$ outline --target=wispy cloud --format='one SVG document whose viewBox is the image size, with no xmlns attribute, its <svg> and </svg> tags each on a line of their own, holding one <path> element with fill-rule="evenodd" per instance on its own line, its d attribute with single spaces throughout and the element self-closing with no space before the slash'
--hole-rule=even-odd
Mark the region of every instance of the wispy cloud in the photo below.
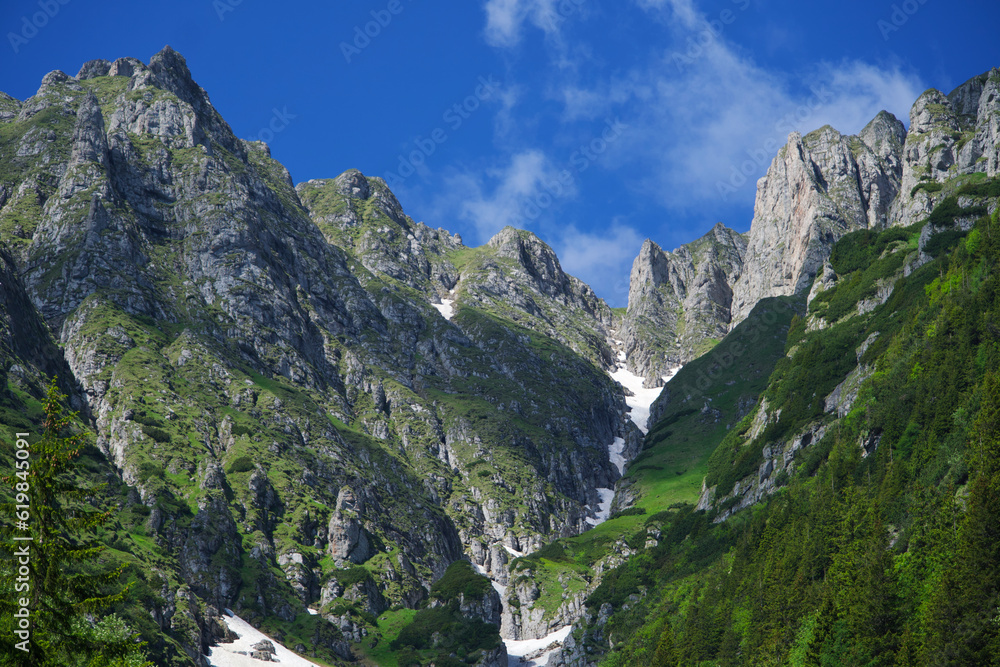
<svg viewBox="0 0 1000 667">
<path fill-rule="evenodd" d="M 554 183 L 559 183 L 568 197 L 572 195 L 572 184 L 566 185 L 560 178 L 560 171 L 541 150 L 533 149 L 516 153 L 504 162 L 481 169 L 454 169 L 443 177 L 442 195 L 436 199 L 433 208 L 441 219 L 458 219 L 475 231 L 476 238 L 471 240 L 474 244 L 483 243 L 505 226 L 527 227 L 524 209 L 542 190 Z"/>
<path fill-rule="evenodd" d="M 672 47 L 662 50 L 653 63 L 608 80 L 592 82 L 588 87 L 576 86 L 565 91 L 565 114 L 568 119 L 616 111 L 636 130 L 629 133 L 623 151 L 646 169 L 640 187 L 669 208 L 693 208 L 720 197 L 720 184 L 731 184 L 734 171 L 745 175 L 737 181 L 745 194 L 752 197 L 753 182 L 764 173 L 777 147 L 783 144 L 790 131 L 808 132 L 828 123 L 845 134 L 855 133 L 884 108 L 906 121 L 909 107 L 925 86 L 917 76 L 898 65 L 880 66 L 858 61 L 817 64 L 793 75 L 764 68 L 727 40 L 721 27 L 740 19 L 739 13 L 708 18 L 689 0 L 635 0 L 640 7 L 667 19 L 673 34 Z M 753 173 L 745 174 L 747 160 L 755 162 Z"/>
<path fill-rule="evenodd" d="M 692 0 L 636 0 L 636 4 L 642 9 L 649 11 L 654 10 L 658 11 L 669 10 L 669 14 L 662 17 L 668 20 L 672 19 L 680 24 L 689 30 L 695 28 L 699 22 L 703 17 L 696 9 Z"/>
<path fill-rule="evenodd" d="M 464 227 L 469 244 L 483 243 L 506 224 L 533 229 L 557 250 L 567 270 L 588 282 L 611 301 L 625 289 L 630 265 L 644 236 L 618 219 L 607 229 L 600 220 L 564 220 L 591 174 L 573 173 L 567 189 L 534 216 L 526 215 L 526 205 L 547 193 L 567 170 L 567 159 L 582 139 L 592 136 L 594 122 L 617 117 L 630 129 L 601 158 L 604 173 L 622 175 L 616 182 L 639 198 L 685 216 L 720 209 L 720 184 L 730 184 L 732 173 L 744 174 L 732 196 L 736 205 L 752 204 L 755 184 L 791 131 L 807 132 L 828 124 L 847 134 L 857 132 L 883 108 L 906 121 L 909 107 L 926 85 L 901 64 L 875 64 L 853 60 L 804 64 L 793 71 L 764 66 L 731 40 L 736 22 L 750 19 L 751 0 L 729 0 L 706 14 L 695 0 L 633 0 L 614 11 L 631 11 L 657 22 L 659 39 L 645 51 L 641 46 L 612 70 L 560 10 L 563 0 L 484 0 L 486 41 L 507 56 L 532 30 L 542 32 L 548 46 L 527 71 L 512 57 L 505 95 L 494 119 L 495 155 L 473 163 L 453 165 L 428 176 L 435 185 L 424 209 L 436 219 Z M 606 10 L 595 5 L 581 19 L 590 18 Z M 724 220 L 738 227 L 749 220 Z M 580 10 L 584 0 L 567 0 Z"/>
<path fill-rule="evenodd" d="M 529 23 L 549 35 L 555 34 L 558 30 L 559 15 L 556 6 L 556 0 L 487 0 L 485 7 L 487 21 L 485 31 L 486 40 L 491 46 L 508 47 L 516 45 L 520 40 L 523 26 Z"/>
<path fill-rule="evenodd" d="M 543 65 L 551 71 L 548 97 L 562 104 L 561 122 L 569 124 L 617 115 L 633 128 L 609 161 L 609 166 L 624 167 L 642 175 L 629 180 L 642 196 L 650 196 L 669 209 L 692 209 L 718 199 L 721 191 L 752 202 L 754 182 L 763 175 L 775 152 L 792 130 L 805 133 L 829 123 L 845 134 L 856 133 L 883 108 L 906 122 L 910 105 L 926 86 L 916 75 L 897 64 L 879 65 L 857 61 L 811 64 L 793 73 L 765 68 L 728 39 L 730 27 L 745 18 L 752 0 L 733 0 L 707 15 L 694 0 L 634 0 L 634 5 L 664 25 L 664 44 L 646 62 L 609 75 L 580 76 L 578 67 L 569 74 L 565 59 L 579 47 L 571 44 L 550 53 L 551 60 Z M 524 26 L 531 24 L 552 35 L 560 30 L 556 0 L 486 0 L 487 39 L 497 47 L 516 44 Z M 507 108 L 498 128 L 515 127 L 517 109 Z"/>
</svg>

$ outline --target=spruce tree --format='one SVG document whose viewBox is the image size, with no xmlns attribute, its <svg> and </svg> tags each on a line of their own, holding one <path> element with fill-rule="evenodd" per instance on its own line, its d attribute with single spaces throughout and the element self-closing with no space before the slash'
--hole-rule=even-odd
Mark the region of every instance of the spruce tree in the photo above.
<svg viewBox="0 0 1000 667">
<path fill-rule="evenodd" d="M 3 665 L 75 666 L 145 666 L 141 648 L 121 621 L 113 615 L 95 622 L 102 612 L 125 599 L 129 587 L 118 584 L 124 566 L 114 567 L 100 562 L 104 548 L 95 540 L 94 531 L 108 520 L 110 513 L 96 510 L 88 501 L 101 487 L 84 483 L 76 462 L 86 441 L 78 425 L 77 414 L 63 408 L 64 396 L 53 378 L 43 402 L 43 419 L 40 438 L 28 444 L 30 437 L 16 440 L 14 474 L 3 479 L 14 500 L 3 508 L 2 541 L 0 545 L 0 632 L 4 640 Z M 27 455 L 16 455 L 19 450 L 28 451 Z M 27 623 L 21 621 L 27 608 Z"/>
</svg>

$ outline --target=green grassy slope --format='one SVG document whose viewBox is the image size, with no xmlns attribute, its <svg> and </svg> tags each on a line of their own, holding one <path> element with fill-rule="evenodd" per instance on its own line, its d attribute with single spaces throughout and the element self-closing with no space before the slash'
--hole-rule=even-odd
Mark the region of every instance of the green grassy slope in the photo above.
<svg viewBox="0 0 1000 667">
<path fill-rule="evenodd" d="M 797 318 L 790 328 L 786 355 L 777 365 L 764 392 L 770 417 L 756 439 L 729 437 L 708 471 L 720 482 L 747 451 L 754 460 L 763 445 L 780 443 L 816 420 L 829 426 L 823 438 L 798 452 L 786 485 L 769 499 L 716 525 L 713 512 L 693 512 L 688 506 L 661 518 L 664 537 L 607 576 L 587 601 L 592 613 L 609 603 L 613 612 L 606 625 L 576 631 L 579 640 L 603 656 L 602 665 L 992 665 L 1000 642 L 1000 630 L 993 620 L 1000 596 L 997 510 L 1000 506 L 1000 332 L 995 323 L 1000 312 L 1000 216 L 981 217 L 997 203 L 991 184 L 980 184 L 967 194 L 976 198 L 964 211 L 937 213 L 943 231 L 929 243 L 937 257 L 904 277 L 901 266 L 916 259 L 911 230 L 891 230 L 876 235 L 850 234 L 835 247 L 835 265 L 843 271 L 836 286 L 813 303 L 811 321 L 826 314 L 833 322 L 820 330 Z M 822 398 L 859 363 L 873 370 L 846 417 L 825 412 Z M 896 281 L 886 303 L 862 314 L 848 307 L 831 314 L 832 304 L 863 299 L 877 280 Z M 980 216 L 972 231 L 963 231 L 946 219 Z"/>
<path fill-rule="evenodd" d="M 645 439 L 641 454 L 629 465 L 618 492 L 631 499 L 632 507 L 578 536 L 556 540 L 537 552 L 514 561 L 510 567 L 515 581 L 533 581 L 540 591 L 534 607 L 544 609 L 544 618 L 551 618 L 565 601 L 592 589 L 599 577 L 595 573 L 595 563 L 619 564 L 627 554 L 644 548 L 648 540 L 656 540 L 662 526 L 681 508 L 693 506 L 698 500 L 712 453 L 755 404 L 778 360 L 783 356 L 788 329 L 797 312 L 803 312 L 803 298 L 786 297 L 763 300 L 750 315 L 710 353 L 686 365 L 665 388 L 653 408 L 660 417 Z"/>
</svg>

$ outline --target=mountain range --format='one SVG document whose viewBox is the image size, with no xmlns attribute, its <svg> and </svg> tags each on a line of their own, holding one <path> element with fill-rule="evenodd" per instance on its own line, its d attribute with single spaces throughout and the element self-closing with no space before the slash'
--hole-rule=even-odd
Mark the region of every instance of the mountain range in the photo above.
<svg viewBox="0 0 1000 667">
<path fill-rule="evenodd" d="M 80 476 L 107 483 L 90 501 L 113 515 L 98 537 L 137 593 L 117 607 L 157 665 L 205 665 L 232 638 L 230 612 L 317 664 L 506 664 L 516 643 L 559 635 L 545 655 L 553 665 L 800 664 L 974 664 L 996 646 L 1000 587 L 991 573 L 972 602 L 950 598 L 997 555 L 975 540 L 995 530 L 996 373 L 995 265 L 1000 245 L 1000 69 L 975 77 L 949 94 L 930 89 L 914 103 L 907 126 L 884 111 L 855 136 L 828 127 L 790 136 L 760 181 L 749 233 L 717 225 L 706 235 L 668 253 L 651 239 L 636 250 L 627 309 L 613 309 L 561 266 L 553 250 L 531 232 L 505 227 L 480 248 L 409 217 L 384 181 L 353 171 L 296 185 L 265 144 L 237 139 L 179 55 L 168 46 L 150 59 L 91 60 L 74 76 L 52 71 L 29 100 L 0 95 L 0 412 L 5 431 L 38 431 L 47 378 L 56 377 L 89 441 Z M 940 630 L 957 622 L 966 650 Z M 864 610 L 868 598 L 891 600 L 892 609 Z M 13 470 L 14 444 L 5 443 L 0 462 Z M 948 515 L 955 535 L 930 533 Z"/>
</svg>

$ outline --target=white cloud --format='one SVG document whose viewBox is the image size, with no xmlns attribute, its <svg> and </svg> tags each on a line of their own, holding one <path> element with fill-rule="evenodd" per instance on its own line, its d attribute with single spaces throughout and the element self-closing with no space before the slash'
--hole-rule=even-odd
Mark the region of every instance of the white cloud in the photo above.
<svg viewBox="0 0 1000 667">
<path fill-rule="evenodd" d="M 487 21 L 485 32 L 486 42 L 493 46 L 504 47 L 513 47 L 519 42 L 523 25 L 529 23 L 549 35 L 557 34 L 560 17 L 556 5 L 556 0 L 487 0 L 485 7 Z"/>
<path fill-rule="evenodd" d="M 573 226 L 561 229 L 550 244 L 556 251 L 564 270 L 589 284 L 601 296 L 613 306 L 626 306 L 627 302 L 631 266 L 644 240 L 643 236 L 633 228 L 615 221 L 608 230 L 594 232 L 581 231 Z"/>
<path fill-rule="evenodd" d="M 563 103 L 563 121 L 588 120 L 602 119 L 611 115 L 615 109 L 628 102 L 642 104 L 651 99 L 654 92 L 646 80 L 640 80 L 634 72 L 622 78 L 596 84 L 592 87 L 583 86 L 577 83 L 567 83 L 561 86 L 553 96 Z"/>
<path fill-rule="evenodd" d="M 728 39 L 732 26 L 749 19 L 750 0 L 726 2 L 725 12 L 705 14 L 694 0 L 634 0 L 634 4 L 663 24 L 663 43 L 647 62 L 608 76 L 592 76 L 602 69 L 580 64 L 600 62 L 599 56 L 590 57 L 586 45 L 566 42 L 560 32 L 559 0 L 485 0 L 487 42 L 506 47 L 516 45 L 526 25 L 532 25 L 557 39 L 544 66 L 551 76 L 546 96 L 559 102 L 565 136 L 573 136 L 572 124 L 619 116 L 631 129 L 605 159 L 610 168 L 630 167 L 635 175 L 628 180 L 641 193 L 672 209 L 693 209 L 718 200 L 721 194 L 752 202 L 754 185 L 791 131 L 809 132 L 828 123 L 845 134 L 856 133 L 883 108 L 906 122 L 910 105 L 926 87 L 915 74 L 897 65 L 878 65 L 857 61 L 815 64 L 793 73 L 765 68 Z M 497 140 L 507 141 L 516 135 L 512 130 L 537 121 L 506 100 L 495 124 Z M 516 89 L 513 99 L 530 96 L 530 91 Z"/>
<path fill-rule="evenodd" d="M 793 76 L 762 67 L 726 40 L 725 29 L 710 31 L 708 19 L 688 0 L 636 0 L 641 7 L 667 15 L 673 46 L 663 51 L 652 65 L 637 68 L 614 79 L 567 87 L 563 96 L 565 117 L 569 119 L 614 112 L 632 127 L 623 139 L 618 155 L 628 155 L 641 170 L 640 189 L 670 208 L 693 208 L 718 199 L 727 186 L 738 186 L 739 197 L 751 199 L 755 180 L 764 174 L 776 151 L 792 130 L 804 133 L 828 124 L 846 134 L 856 133 L 881 110 L 888 110 L 906 123 L 910 106 L 925 87 L 918 77 L 896 65 L 879 66 L 857 61 L 819 64 Z"/>
<path fill-rule="evenodd" d="M 542 151 L 533 149 L 516 153 L 505 164 L 482 170 L 456 170 L 444 177 L 443 194 L 435 202 L 434 209 L 439 220 L 456 217 L 473 228 L 477 236 L 471 244 L 483 243 L 506 225 L 527 228 L 534 220 L 539 202 L 552 206 L 561 198 L 575 196 L 575 189 L 572 183 L 565 183 L 560 171 Z"/>
<path fill-rule="evenodd" d="M 669 8 L 672 18 L 688 29 L 692 29 L 703 19 L 694 6 L 692 0 L 636 0 L 636 4 L 641 8 L 648 11 L 653 10 L 661 11 Z"/>
</svg>

